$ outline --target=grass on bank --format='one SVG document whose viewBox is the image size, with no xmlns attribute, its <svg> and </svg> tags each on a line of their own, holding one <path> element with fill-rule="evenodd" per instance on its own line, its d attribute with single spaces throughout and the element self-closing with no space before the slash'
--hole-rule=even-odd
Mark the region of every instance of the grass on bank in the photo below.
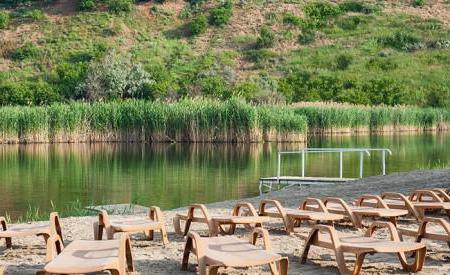
<svg viewBox="0 0 450 275">
<path fill-rule="evenodd" d="M 359 128 L 366 128 L 373 131 L 380 130 L 385 126 L 394 127 L 413 127 L 425 130 L 430 129 L 450 123 L 450 109 L 427 108 L 407 107 L 384 107 L 346 106 L 342 107 L 324 106 L 305 106 L 303 107 L 295 107 L 295 112 L 306 117 L 308 121 L 308 127 L 310 131 L 324 131 L 335 128 L 348 128 L 352 129 Z"/>
<path fill-rule="evenodd" d="M 248 141 L 248 135 L 255 131 L 261 133 L 274 130 L 280 133 L 292 132 L 306 134 L 307 130 L 307 123 L 305 118 L 286 107 L 264 106 L 255 106 L 236 99 L 232 99 L 223 102 L 210 100 L 184 100 L 173 103 L 166 103 L 155 101 L 132 100 L 90 104 L 86 103 L 56 104 L 43 107 L 0 107 L 0 132 L 5 137 L 9 136 L 18 137 L 33 134 L 51 137 L 59 133 L 95 133 L 106 135 L 116 132 L 136 131 L 145 136 L 158 135 L 166 136 L 168 140 L 193 141 L 213 140 L 217 137 L 222 137 L 217 141 Z"/>
</svg>

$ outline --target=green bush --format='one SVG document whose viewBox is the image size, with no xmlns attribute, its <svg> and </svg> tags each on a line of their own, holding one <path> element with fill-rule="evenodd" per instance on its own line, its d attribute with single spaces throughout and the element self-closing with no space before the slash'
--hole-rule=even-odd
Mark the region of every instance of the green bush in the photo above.
<svg viewBox="0 0 450 275">
<path fill-rule="evenodd" d="M 191 21 L 188 26 L 189 31 L 191 35 L 195 36 L 203 33 L 206 32 L 208 25 L 208 20 L 206 16 L 204 15 L 200 15 L 195 17 L 191 20 Z"/>
<path fill-rule="evenodd" d="M 307 3 L 303 10 L 306 16 L 316 24 L 316 26 L 324 26 L 327 22 L 328 20 L 337 16 L 341 14 L 341 9 L 337 5 L 329 3 L 330 2 L 320 1 L 321 2 Z"/>
<path fill-rule="evenodd" d="M 273 58 L 277 57 L 277 54 L 272 51 L 268 49 L 255 49 L 253 50 L 249 50 L 245 52 L 245 55 L 246 59 L 252 62 L 258 63 L 266 61 Z"/>
<path fill-rule="evenodd" d="M 98 62 L 90 64 L 84 82 L 77 86 L 76 93 L 80 95 L 84 98 L 91 101 L 106 100 L 133 98 L 141 98 L 148 92 L 148 88 L 153 82 L 149 74 L 145 71 L 140 63 L 135 63 L 127 55 L 117 55 L 114 51 Z"/>
<path fill-rule="evenodd" d="M 314 42 L 316 38 L 316 30 L 313 28 L 308 28 L 304 27 L 302 30 L 301 34 L 299 35 L 298 40 L 300 44 L 305 45 L 310 44 Z"/>
<path fill-rule="evenodd" d="M 424 0 L 413 0 L 413 3 L 412 3 L 414 7 L 423 7 L 425 5 L 426 1 Z"/>
<path fill-rule="evenodd" d="M 301 26 L 303 22 L 302 18 L 298 16 L 296 16 L 291 12 L 285 12 L 283 15 L 283 23 L 286 24 L 294 26 Z"/>
<path fill-rule="evenodd" d="M 30 86 L 31 91 L 32 89 L 33 97 L 33 104 L 36 105 L 46 105 L 54 103 L 60 101 L 60 99 L 59 95 L 51 85 L 41 79 L 40 78 L 37 82 L 33 82 Z"/>
<path fill-rule="evenodd" d="M 233 90 L 233 95 L 235 96 L 242 97 L 246 99 L 250 99 L 252 97 L 257 93 L 260 88 L 259 87 L 256 83 L 247 81 L 246 82 L 242 82 L 236 85 Z"/>
<path fill-rule="evenodd" d="M 8 12 L 4 11 L 0 11 L 0 29 L 6 29 L 8 26 L 10 22 L 10 16 Z"/>
<path fill-rule="evenodd" d="M 264 27 L 261 27 L 259 36 L 257 40 L 257 47 L 260 48 L 267 48 L 272 47 L 275 43 L 275 35 L 271 29 L 267 26 L 262 26 Z"/>
<path fill-rule="evenodd" d="M 344 70 L 348 69 L 348 67 L 352 64 L 352 60 L 353 60 L 352 56 L 347 54 L 340 54 L 336 59 L 336 68 L 339 70 Z"/>
<path fill-rule="evenodd" d="M 33 95 L 31 90 L 29 87 L 28 83 L 22 82 L 9 82 L 4 84 L 0 85 L 0 105 L 32 105 L 34 100 L 33 99 Z"/>
<path fill-rule="evenodd" d="M 373 13 L 377 11 L 377 8 L 375 7 L 370 6 L 366 4 L 362 1 L 349 0 L 344 2 L 338 5 L 343 12 L 351 12 L 368 14 Z"/>
<path fill-rule="evenodd" d="M 229 21 L 233 13 L 233 8 L 232 1 L 228 0 L 222 6 L 212 10 L 211 13 L 209 20 L 210 24 L 218 26 L 222 26 L 228 24 Z"/>
<path fill-rule="evenodd" d="M 38 9 L 33 9 L 23 8 L 19 8 L 14 14 L 14 16 L 24 21 L 31 22 L 36 22 L 41 21 L 45 19 L 45 16 L 42 10 Z"/>
<path fill-rule="evenodd" d="M 398 50 L 405 51 L 412 51 L 420 49 L 423 49 L 425 46 L 418 37 L 405 31 L 399 31 L 394 34 L 389 36 L 385 36 L 378 39 L 379 43 L 386 47 L 390 47 Z"/>
<path fill-rule="evenodd" d="M 78 6 L 79 10 L 86 11 L 90 11 L 95 10 L 96 6 L 96 0 L 80 0 Z"/>
<path fill-rule="evenodd" d="M 28 59 L 37 58 L 39 57 L 41 53 L 40 49 L 35 46 L 35 45 L 29 42 L 27 42 L 22 46 L 18 48 L 14 51 L 11 54 L 11 58 L 14 60 L 19 61 Z"/>
<path fill-rule="evenodd" d="M 406 104 L 406 96 L 404 92 L 404 86 L 400 83 L 392 79 L 388 78 L 381 78 L 379 79 L 374 79 L 366 81 L 362 84 L 360 89 L 368 95 L 371 104 L 374 105 L 384 104 L 393 106 L 394 105 Z"/>
<path fill-rule="evenodd" d="M 131 12 L 133 10 L 134 2 L 133 0 L 108 0 L 108 3 L 107 1 L 109 11 L 116 14 L 127 13 Z"/>
<path fill-rule="evenodd" d="M 83 93 L 78 93 L 81 92 L 77 90 L 77 86 L 81 84 L 85 80 L 87 72 L 88 67 L 87 62 L 78 62 L 74 63 L 62 63 L 58 65 L 56 69 L 56 73 L 58 77 L 57 84 L 59 92 L 64 98 L 68 99 L 79 100 L 84 98 Z"/>
<path fill-rule="evenodd" d="M 392 59 L 383 57 L 378 57 L 376 58 L 372 58 L 368 61 L 367 66 L 369 68 L 375 68 L 380 69 L 384 71 L 388 71 L 393 70 L 398 68 L 398 64 L 393 61 Z"/>
<path fill-rule="evenodd" d="M 358 16 L 348 16 L 350 17 L 345 17 L 341 18 L 337 21 L 337 25 L 342 29 L 348 31 L 355 30 L 362 22 L 361 18 Z"/>
<path fill-rule="evenodd" d="M 222 99 L 226 99 L 231 97 L 231 91 L 227 84 L 222 77 L 216 75 L 214 76 L 203 77 L 197 81 L 197 85 L 198 85 L 202 94 L 203 95 L 210 96 Z"/>
</svg>

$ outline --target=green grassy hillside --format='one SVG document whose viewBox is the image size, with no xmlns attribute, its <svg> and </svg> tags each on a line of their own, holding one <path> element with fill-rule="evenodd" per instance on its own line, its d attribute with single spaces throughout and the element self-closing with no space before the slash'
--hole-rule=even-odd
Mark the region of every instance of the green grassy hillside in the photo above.
<svg viewBox="0 0 450 275">
<path fill-rule="evenodd" d="M 210 97 L 224 99 L 236 96 L 258 103 L 268 103 L 310 101 L 334 101 L 373 105 L 384 104 L 388 105 L 409 104 L 423 106 L 450 107 L 450 2 L 440 0 L 384 1 L 237 0 L 233 2 L 202 0 L 158 0 L 133 2 L 129 0 L 43 0 L 39 1 L 3 0 L 0 9 L 0 105 L 37 105 L 74 100 L 102 101 L 129 98 L 173 100 L 185 97 Z"/>
</svg>

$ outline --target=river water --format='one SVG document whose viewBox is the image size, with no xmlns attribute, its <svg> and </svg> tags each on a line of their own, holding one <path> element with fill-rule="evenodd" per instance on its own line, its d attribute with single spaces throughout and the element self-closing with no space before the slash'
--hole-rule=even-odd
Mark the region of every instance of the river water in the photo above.
<svg viewBox="0 0 450 275">
<path fill-rule="evenodd" d="M 60 209 L 96 204 L 135 203 L 147 206 L 157 205 L 164 209 L 169 209 L 187 205 L 191 203 L 207 203 L 259 195 L 257 182 L 260 177 L 276 176 L 277 150 L 294 150 L 303 147 L 298 144 L 253 144 L 249 145 L 235 144 L 116 144 L 48 144 L 26 145 L 0 145 L 0 216 L 6 214 L 14 218 L 24 215 L 28 211 L 48 212 L 53 208 Z M 448 166 L 450 162 L 450 134 L 438 134 L 367 136 L 311 137 L 307 147 L 340 147 L 347 148 L 356 147 L 389 148 L 393 154 L 387 158 L 387 173 Z M 324 176 L 337 177 L 339 173 L 338 165 L 339 159 L 338 154 L 310 154 L 306 159 L 306 176 Z M 373 152 L 371 156 L 364 158 L 364 176 L 381 174 L 381 154 Z M 344 154 L 344 177 L 357 177 L 359 173 L 359 154 Z M 301 175 L 300 156 L 293 156 L 282 160 L 283 175 Z"/>
</svg>

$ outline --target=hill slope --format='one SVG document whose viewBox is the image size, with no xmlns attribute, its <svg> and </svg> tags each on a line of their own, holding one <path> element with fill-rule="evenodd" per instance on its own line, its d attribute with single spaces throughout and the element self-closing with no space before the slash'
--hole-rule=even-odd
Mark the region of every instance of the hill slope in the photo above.
<svg viewBox="0 0 450 275">
<path fill-rule="evenodd" d="M 90 11 L 80 11 L 80 1 L 56 0 L 52 1 L 30 1 L 24 4 L 4 4 L 0 18 L 9 18 L 0 33 L 0 104 L 34 105 L 73 99 L 101 100 L 120 98 L 173 99 L 185 96 L 211 96 L 225 99 L 231 96 L 241 96 L 256 102 L 338 101 L 362 104 L 412 104 L 427 106 L 447 107 L 450 103 L 450 4 L 446 1 L 402 1 L 329 1 L 289 0 L 273 1 L 255 0 L 228 2 L 193 0 L 189 3 L 181 0 L 153 1 L 140 1 L 127 12 L 118 10 L 126 0 L 110 0 L 96 1 Z"/>
</svg>

